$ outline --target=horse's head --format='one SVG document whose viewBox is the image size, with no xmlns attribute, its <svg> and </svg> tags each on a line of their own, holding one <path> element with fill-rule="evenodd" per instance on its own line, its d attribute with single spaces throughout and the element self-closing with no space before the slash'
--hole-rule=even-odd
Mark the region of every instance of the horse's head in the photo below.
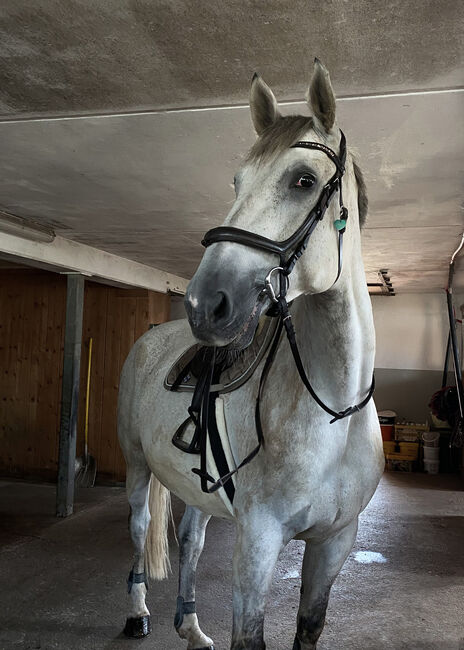
<svg viewBox="0 0 464 650">
<path fill-rule="evenodd" d="M 211 231 L 205 237 L 206 252 L 187 289 L 185 305 L 194 336 L 205 344 L 242 349 L 252 340 L 260 315 L 271 306 L 272 288 L 278 296 L 280 282 L 285 283 L 278 270 L 269 276 L 270 269 L 286 265 L 294 254 L 306 244 L 306 251 L 294 266 L 289 278 L 288 301 L 302 294 L 324 292 L 333 286 L 339 271 L 339 233 L 343 225 L 340 219 L 341 202 L 337 183 L 343 174 L 341 133 L 335 122 L 335 98 L 327 71 L 317 59 L 309 90 L 309 99 L 313 117 L 281 116 L 273 93 L 259 76 L 253 77 L 250 99 L 251 115 L 258 138 L 244 164 L 235 176 L 236 199 L 223 228 Z M 343 177 L 343 198 L 350 211 L 349 230 L 358 228 L 357 202 L 351 200 L 352 189 L 356 188 L 351 160 L 348 172 Z M 284 251 L 279 251 L 272 246 L 287 243 Z M 331 189 L 327 207 L 323 197 Z M 264 289 L 268 276 L 268 291 Z M 302 146 L 293 146 L 303 140 Z"/>
</svg>

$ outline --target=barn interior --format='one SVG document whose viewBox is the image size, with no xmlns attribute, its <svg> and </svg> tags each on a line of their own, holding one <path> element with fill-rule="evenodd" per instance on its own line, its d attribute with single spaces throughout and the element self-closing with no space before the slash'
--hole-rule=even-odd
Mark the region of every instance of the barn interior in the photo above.
<svg viewBox="0 0 464 650">
<path fill-rule="evenodd" d="M 449 326 L 446 299 L 450 258 L 460 243 L 463 231 L 462 181 L 464 168 L 462 7 L 454 0 L 287 2 L 121 0 L 117 3 L 5 0 L 0 8 L 0 441 L 1 648 L 121 648 L 131 644 L 121 634 L 125 616 L 125 585 L 131 554 L 124 489 L 125 465 L 116 436 L 116 406 L 120 371 L 131 346 L 149 328 L 185 316 L 182 296 L 204 252 L 200 242 L 205 231 L 222 223 L 234 200 L 233 176 L 255 139 L 248 104 L 251 76 L 257 70 L 277 95 L 282 114 L 309 113 L 305 97 L 315 55 L 328 67 L 337 97 L 337 119 L 360 163 L 368 186 L 369 214 L 362 236 L 363 258 L 372 301 L 377 340 L 375 401 L 379 411 L 395 411 L 398 423 L 436 428 L 428 407 L 432 395 L 441 388 Z M 335 585 L 319 650 L 462 649 L 464 489 L 462 450 L 449 448 L 450 429 L 440 428 L 440 466 L 438 474 L 426 474 L 419 460 L 385 473 L 378 491 L 364 513 L 355 547 Z M 218 648 L 229 648 L 231 608 L 231 562 L 235 531 L 230 523 L 215 519 L 208 528 L 206 547 L 198 571 L 198 610 Z M 274 650 L 292 647 L 303 543 L 294 541 L 286 548 L 276 569 L 266 622 L 267 648 Z M 68 483 L 62 487 L 60 518 L 55 517 L 64 398 L 73 371 L 78 431 L 74 456 L 83 457 L 86 414 L 90 452 L 97 466 L 95 487 L 68 491 L 74 468 L 68 465 Z M 138 643 L 144 647 L 185 648 L 171 626 L 175 608 L 177 546 L 171 537 L 173 576 L 151 587 L 148 598 L 154 633 Z M 456 330 L 462 359 L 462 316 L 464 312 L 464 262 L 457 256 L 453 283 Z M 82 324 L 73 342 L 81 348 L 77 364 L 66 366 L 65 339 L 71 333 L 70 319 Z M 183 504 L 175 500 L 174 515 L 178 522 Z M 451 364 L 446 383 L 455 384 Z"/>
</svg>

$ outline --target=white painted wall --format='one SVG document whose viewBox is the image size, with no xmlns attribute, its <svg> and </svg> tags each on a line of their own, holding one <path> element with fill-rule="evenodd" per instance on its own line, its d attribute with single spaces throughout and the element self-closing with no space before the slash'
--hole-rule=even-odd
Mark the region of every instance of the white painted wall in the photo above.
<svg viewBox="0 0 464 650">
<path fill-rule="evenodd" d="M 392 297 L 373 296 L 372 301 L 377 341 L 376 368 L 427 370 L 442 370 L 448 333 L 448 322 L 445 291 L 438 293 L 403 294 Z M 454 303 L 458 317 L 460 317 L 460 306 L 463 302 L 463 295 L 454 295 Z"/>
<path fill-rule="evenodd" d="M 445 291 L 438 293 L 430 293 L 404 294 L 391 297 L 372 296 L 372 302 L 377 343 L 376 368 L 423 370 L 442 370 L 448 333 L 448 322 Z M 182 297 L 173 296 L 171 300 L 171 320 L 186 317 Z M 454 295 L 454 301 L 458 317 L 460 317 L 460 306 L 464 301 L 464 295 Z"/>
</svg>

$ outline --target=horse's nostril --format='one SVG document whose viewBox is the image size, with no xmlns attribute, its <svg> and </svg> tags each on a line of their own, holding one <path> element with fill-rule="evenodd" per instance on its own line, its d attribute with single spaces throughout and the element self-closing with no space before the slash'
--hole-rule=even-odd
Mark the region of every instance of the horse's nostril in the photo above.
<svg viewBox="0 0 464 650">
<path fill-rule="evenodd" d="M 229 308 L 229 302 L 226 294 L 222 292 L 218 292 L 216 304 L 213 310 L 213 314 L 214 320 L 218 321 L 226 318 L 229 314 L 230 309 Z"/>
</svg>

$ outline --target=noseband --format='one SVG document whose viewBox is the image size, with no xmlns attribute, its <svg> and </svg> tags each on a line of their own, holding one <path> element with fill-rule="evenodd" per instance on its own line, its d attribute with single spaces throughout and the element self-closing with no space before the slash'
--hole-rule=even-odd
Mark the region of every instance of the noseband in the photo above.
<svg viewBox="0 0 464 650">
<path fill-rule="evenodd" d="M 215 348 L 213 348 L 212 359 L 209 368 L 205 368 L 204 377 L 189 410 L 190 417 L 194 421 L 196 428 L 190 451 L 194 453 L 201 453 L 201 468 L 191 470 L 200 476 L 202 491 L 211 493 L 223 486 L 242 467 L 253 459 L 264 444 L 264 438 L 260 414 L 260 404 L 266 379 L 278 348 L 283 327 L 285 328 L 296 366 L 303 383 L 312 397 L 321 408 L 332 417 L 330 424 L 352 415 L 366 406 L 374 393 L 375 385 L 374 376 L 366 396 L 360 403 L 340 411 L 336 411 L 327 406 L 316 394 L 306 374 L 297 345 L 296 336 L 286 298 L 289 285 L 289 276 L 298 260 L 306 249 L 309 240 L 317 225 L 323 218 L 333 196 L 338 190 L 339 196 L 340 214 L 334 225 L 338 233 L 338 270 L 333 286 L 339 278 L 342 270 L 343 240 L 349 212 L 343 204 L 342 189 L 342 181 L 345 170 L 346 154 L 346 139 L 341 131 L 340 152 L 338 156 L 332 149 L 321 143 L 308 141 L 299 141 L 290 147 L 318 150 L 326 154 L 336 167 L 335 172 L 323 188 L 316 204 L 310 211 L 299 228 L 286 240 L 278 242 L 242 229 L 226 226 L 217 227 L 208 231 L 202 242 L 205 247 L 221 242 L 231 242 L 266 251 L 279 256 L 279 265 L 271 268 L 265 279 L 262 293 L 269 297 L 274 306 L 267 314 L 279 317 L 279 325 L 269 353 L 264 364 L 260 380 L 255 412 L 255 421 L 258 440 L 258 445 L 237 467 L 216 481 L 206 472 L 206 445 L 208 410 L 208 401 L 214 366 Z M 274 273 L 279 279 L 278 295 L 272 281 Z M 212 483 L 209 488 L 207 482 Z"/>
</svg>

